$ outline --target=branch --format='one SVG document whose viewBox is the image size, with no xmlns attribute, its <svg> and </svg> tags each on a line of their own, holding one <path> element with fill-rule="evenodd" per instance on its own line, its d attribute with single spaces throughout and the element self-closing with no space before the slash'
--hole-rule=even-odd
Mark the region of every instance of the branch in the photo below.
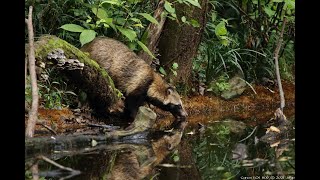
<svg viewBox="0 0 320 180">
<path fill-rule="evenodd" d="M 280 75 L 278 57 L 279 59 L 279 53 L 281 46 L 281 45 L 283 41 L 283 36 L 286 23 L 286 18 L 284 17 L 282 28 L 279 39 L 278 40 L 276 48 L 274 54 L 275 64 L 276 72 L 277 82 L 279 87 L 280 99 L 280 108 L 282 111 L 285 105 L 284 93 L 282 87 Z"/>
<path fill-rule="evenodd" d="M 59 168 L 63 170 L 69 171 L 71 172 L 80 173 L 80 171 L 72 169 L 73 168 L 66 167 L 61 165 L 57 163 L 42 155 L 41 156 L 40 154 L 39 159 L 41 159 Z"/>
<path fill-rule="evenodd" d="M 29 9 L 28 19 L 24 19 L 27 25 L 28 32 L 29 50 L 28 56 L 29 62 L 29 72 L 31 79 L 32 100 L 32 103 L 31 108 L 29 112 L 29 118 L 28 123 L 26 129 L 26 136 L 29 137 L 33 137 L 34 133 L 35 126 L 37 121 L 38 109 L 38 104 L 39 100 L 38 93 L 37 80 L 35 68 L 35 61 L 34 42 L 34 36 L 32 20 L 32 6 L 30 6 Z"/>
</svg>

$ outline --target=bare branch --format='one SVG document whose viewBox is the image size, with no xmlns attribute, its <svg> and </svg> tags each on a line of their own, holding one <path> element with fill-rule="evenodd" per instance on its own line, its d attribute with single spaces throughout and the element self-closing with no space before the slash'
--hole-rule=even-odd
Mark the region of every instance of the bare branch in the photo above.
<svg viewBox="0 0 320 180">
<path fill-rule="evenodd" d="M 283 22 L 282 29 L 280 33 L 280 36 L 278 40 L 276 48 L 274 54 L 275 63 L 276 73 L 277 81 L 279 89 L 280 99 L 280 108 L 282 111 L 285 106 L 285 103 L 284 94 L 281 81 L 279 67 L 279 62 L 278 57 L 279 59 L 279 54 L 282 42 L 283 42 L 283 36 L 286 23 L 286 17 L 284 17 Z"/>
<path fill-rule="evenodd" d="M 26 20 L 28 31 L 29 51 L 28 55 L 29 63 L 29 72 L 31 79 L 32 100 L 32 103 L 31 108 L 29 112 L 29 118 L 28 123 L 26 129 L 26 136 L 29 137 L 33 137 L 34 133 L 35 126 L 37 121 L 38 109 L 38 104 L 39 100 L 38 93 L 37 80 L 35 68 L 35 61 L 34 42 L 34 36 L 32 20 L 32 6 L 30 6 L 29 9 L 28 19 Z"/>
<path fill-rule="evenodd" d="M 41 156 L 40 154 L 39 159 L 41 159 L 59 168 L 63 170 L 69 171 L 72 172 L 80 172 L 77 170 L 75 170 L 71 168 L 63 166 L 57 163 L 42 155 Z"/>
</svg>

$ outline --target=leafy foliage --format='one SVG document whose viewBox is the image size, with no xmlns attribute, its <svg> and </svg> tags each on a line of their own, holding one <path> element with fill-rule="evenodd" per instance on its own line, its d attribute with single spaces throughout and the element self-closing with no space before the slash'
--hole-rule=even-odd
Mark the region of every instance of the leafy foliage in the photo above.
<svg viewBox="0 0 320 180">
<path fill-rule="evenodd" d="M 200 82 L 204 82 L 208 84 L 219 76 L 226 74 L 230 76 L 239 72 L 244 75 L 246 81 L 252 81 L 263 77 L 274 78 L 275 74 L 274 67 L 274 52 L 275 46 L 279 37 L 279 30 L 281 29 L 283 17 L 286 17 L 289 21 L 284 38 L 283 48 L 279 56 L 281 73 L 282 77 L 289 80 L 293 80 L 294 64 L 294 8 L 295 4 L 294 0 L 269 1 L 261 0 L 237 1 L 233 0 L 223 1 L 218 0 L 216 1 L 210 1 L 212 9 L 208 15 L 208 20 L 203 38 L 198 51 L 198 55 L 193 62 L 193 72 Z"/>
<path fill-rule="evenodd" d="M 69 87 L 68 84 L 64 78 L 59 75 L 56 70 L 52 68 L 52 69 L 49 68 L 45 70 L 45 72 L 41 75 L 48 78 L 41 78 L 38 83 L 39 91 L 40 104 L 46 108 L 51 109 L 60 109 L 64 107 L 72 106 L 76 105 L 78 101 L 78 97 L 77 96 L 74 92 L 70 90 L 73 87 Z M 27 102 L 31 101 L 31 91 L 29 85 L 29 83 L 27 83 L 26 88 L 26 100 Z"/>
</svg>

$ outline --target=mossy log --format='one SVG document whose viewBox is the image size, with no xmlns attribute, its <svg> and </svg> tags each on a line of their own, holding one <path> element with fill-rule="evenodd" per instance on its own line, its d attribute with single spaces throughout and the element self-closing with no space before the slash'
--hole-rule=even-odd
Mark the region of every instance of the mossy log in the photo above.
<svg viewBox="0 0 320 180">
<path fill-rule="evenodd" d="M 65 75 L 79 88 L 86 92 L 90 106 L 94 109 L 97 114 L 105 117 L 107 115 L 114 110 L 115 105 L 119 104 L 121 101 L 119 95 L 121 95 L 120 91 L 116 89 L 112 80 L 108 74 L 105 69 L 101 68 L 95 61 L 89 58 L 87 54 L 78 49 L 67 42 L 55 36 L 49 35 L 43 35 L 35 44 L 35 55 L 37 63 L 41 62 L 45 64 L 49 64 L 48 62 L 52 57 L 52 53 L 55 52 L 63 53 L 63 57 L 72 61 L 77 60 L 81 64 L 81 68 L 61 69 L 61 72 Z M 55 62 L 55 65 L 58 66 L 60 62 Z"/>
</svg>

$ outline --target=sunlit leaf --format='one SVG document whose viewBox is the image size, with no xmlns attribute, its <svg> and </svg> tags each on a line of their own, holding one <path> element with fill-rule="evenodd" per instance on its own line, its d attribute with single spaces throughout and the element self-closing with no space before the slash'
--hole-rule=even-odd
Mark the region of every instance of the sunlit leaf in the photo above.
<svg viewBox="0 0 320 180">
<path fill-rule="evenodd" d="M 96 32 L 93 30 L 85 30 L 80 34 L 80 38 L 81 46 L 82 46 L 87 43 L 91 42 L 96 36 Z"/>
<path fill-rule="evenodd" d="M 149 14 L 145 13 L 137 13 L 147 19 L 149 21 L 153 23 L 158 25 L 159 24 L 157 20 Z"/>
<path fill-rule="evenodd" d="M 225 22 L 223 21 L 222 21 L 216 26 L 215 30 L 215 34 L 218 36 L 222 36 L 227 34 L 227 30 L 225 26 Z"/>
<path fill-rule="evenodd" d="M 60 27 L 61 28 L 68 31 L 73 32 L 81 32 L 85 30 L 84 28 L 78 25 L 74 24 L 66 24 Z"/>
</svg>

